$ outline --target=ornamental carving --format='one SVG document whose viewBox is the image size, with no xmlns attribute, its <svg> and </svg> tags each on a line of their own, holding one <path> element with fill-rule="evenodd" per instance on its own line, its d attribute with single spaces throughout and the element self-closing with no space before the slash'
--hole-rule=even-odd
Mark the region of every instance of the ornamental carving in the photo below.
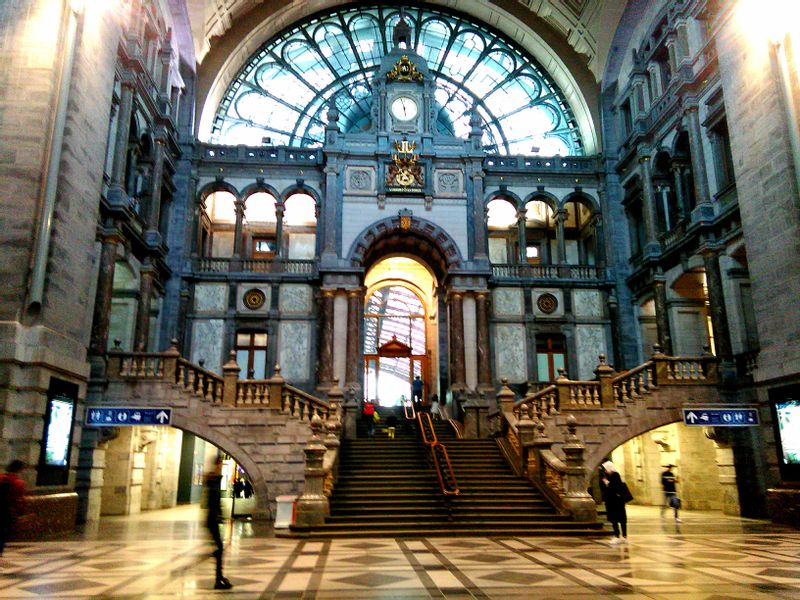
<svg viewBox="0 0 800 600">
<path fill-rule="evenodd" d="M 403 55 L 390 71 L 386 75 L 388 81 L 397 81 L 401 82 L 406 81 L 415 81 L 419 82 L 423 81 L 423 75 L 417 70 L 416 66 L 412 63 L 407 55 Z"/>
<path fill-rule="evenodd" d="M 419 155 L 415 153 L 416 143 L 403 140 L 394 142 L 395 151 L 392 155 L 393 164 L 388 165 L 386 181 L 387 191 L 422 191 L 424 184 L 424 176 L 421 165 L 418 163 Z"/>
<path fill-rule="evenodd" d="M 355 170 L 350 173 L 349 187 L 354 190 L 364 191 L 371 189 L 371 176 L 369 172 L 365 170 Z"/>
<path fill-rule="evenodd" d="M 557 310 L 558 306 L 558 299 L 552 294 L 548 293 L 544 293 L 539 296 L 537 300 L 537 306 L 542 313 L 547 314 L 551 314 Z"/>
<path fill-rule="evenodd" d="M 251 310 L 257 310 L 263 307 L 266 301 L 266 297 L 263 291 L 254 287 L 246 292 L 243 297 L 243 302 L 246 307 Z"/>
<path fill-rule="evenodd" d="M 440 172 L 437 177 L 437 188 L 439 193 L 456 193 L 460 192 L 460 179 L 457 173 L 451 172 Z"/>
</svg>

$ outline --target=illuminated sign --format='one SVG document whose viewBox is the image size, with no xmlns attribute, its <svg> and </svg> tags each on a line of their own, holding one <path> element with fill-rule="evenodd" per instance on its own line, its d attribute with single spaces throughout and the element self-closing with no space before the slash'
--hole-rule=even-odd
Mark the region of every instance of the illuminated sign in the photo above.
<svg viewBox="0 0 800 600">
<path fill-rule="evenodd" d="M 49 400 L 49 419 L 46 432 L 45 453 L 45 464 L 51 466 L 66 467 L 68 463 L 69 450 L 70 446 L 74 408 L 74 401 L 70 398 L 59 395 Z"/>
</svg>

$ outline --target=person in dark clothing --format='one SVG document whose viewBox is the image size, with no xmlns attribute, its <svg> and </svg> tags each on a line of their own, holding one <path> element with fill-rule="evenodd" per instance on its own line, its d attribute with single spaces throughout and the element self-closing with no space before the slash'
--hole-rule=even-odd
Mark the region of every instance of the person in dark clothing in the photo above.
<svg viewBox="0 0 800 600">
<path fill-rule="evenodd" d="M 216 466 L 214 472 L 209 474 L 205 481 L 206 486 L 208 503 L 208 511 L 206 524 L 210 532 L 216 548 L 213 554 L 216 561 L 215 583 L 214 589 L 230 589 L 233 587 L 229 580 L 223 576 L 222 564 L 223 560 L 223 544 L 220 531 L 220 527 L 222 520 L 221 493 L 222 467 L 222 457 L 218 455 Z"/>
<path fill-rule="evenodd" d="M 5 473 L 0 476 L 0 556 L 2 556 L 8 537 L 14 532 L 18 519 L 25 511 L 25 503 L 24 499 L 25 485 L 19 474 L 27 466 L 22 460 L 13 460 L 8 466 Z"/>
<path fill-rule="evenodd" d="M 674 509 L 675 522 L 681 523 L 681 519 L 679 518 L 680 500 L 677 495 L 676 486 L 677 478 L 673 471 L 674 465 L 670 464 L 666 466 L 666 470 L 662 473 L 661 478 L 662 487 L 664 492 L 665 502 L 661 510 L 661 516 L 663 517 L 666 510 L 671 507 Z"/>
<path fill-rule="evenodd" d="M 423 395 L 423 383 L 420 376 L 416 376 L 412 383 L 412 387 L 413 399 L 416 411 L 419 413 L 422 405 Z"/>
<path fill-rule="evenodd" d="M 611 545 L 627 544 L 627 517 L 625 505 L 625 487 L 615 466 L 610 460 L 602 464 L 600 482 L 601 493 L 606 507 L 607 519 L 611 522 L 615 536 L 611 541 Z"/>
<path fill-rule="evenodd" d="M 365 401 L 362 412 L 362 420 L 367 432 L 368 436 L 371 437 L 374 435 L 375 421 L 375 404 L 369 399 Z"/>
</svg>

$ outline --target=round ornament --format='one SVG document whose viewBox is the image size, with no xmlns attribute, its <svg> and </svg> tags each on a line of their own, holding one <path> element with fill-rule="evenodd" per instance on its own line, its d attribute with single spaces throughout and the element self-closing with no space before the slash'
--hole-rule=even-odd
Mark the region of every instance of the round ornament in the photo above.
<svg viewBox="0 0 800 600">
<path fill-rule="evenodd" d="M 265 303 L 266 297 L 262 290 L 254 288 L 247 291 L 244 295 L 243 302 L 246 307 L 251 310 L 257 310 L 263 307 Z"/>
</svg>

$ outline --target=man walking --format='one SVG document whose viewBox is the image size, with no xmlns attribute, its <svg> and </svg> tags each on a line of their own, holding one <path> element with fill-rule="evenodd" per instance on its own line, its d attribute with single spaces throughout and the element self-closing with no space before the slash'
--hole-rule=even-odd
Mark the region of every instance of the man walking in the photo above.
<svg viewBox="0 0 800 600">
<path fill-rule="evenodd" d="M 681 504 L 680 498 L 677 496 L 676 487 L 676 477 L 672 470 L 675 466 L 670 463 L 662 474 L 661 479 L 662 486 L 665 498 L 665 502 L 661 510 L 661 516 L 663 517 L 666 510 L 670 507 L 674 509 L 674 514 L 676 522 L 680 523 L 679 512 Z"/>
<path fill-rule="evenodd" d="M 215 582 L 214 589 L 229 589 L 233 587 L 229 580 L 223 576 L 222 564 L 223 560 L 223 542 L 221 537 L 220 528 L 222 521 L 221 492 L 222 468 L 223 461 L 222 456 L 218 455 L 214 472 L 209 474 L 206 480 L 206 486 L 208 503 L 207 526 L 210 532 L 216 548 L 213 554 L 216 561 Z"/>
</svg>

